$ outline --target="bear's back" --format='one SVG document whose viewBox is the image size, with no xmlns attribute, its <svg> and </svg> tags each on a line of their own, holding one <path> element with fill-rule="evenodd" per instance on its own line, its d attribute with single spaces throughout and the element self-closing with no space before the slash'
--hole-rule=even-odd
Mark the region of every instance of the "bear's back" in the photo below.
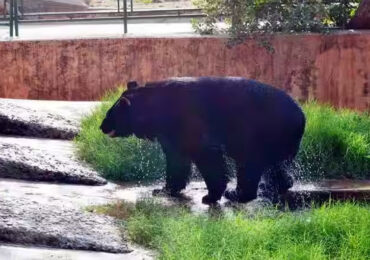
<svg viewBox="0 0 370 260">
<path fill-rule="evenodd" d="M 159 87 L 163 89 L 157 91 L 167 93 L 172 93 L 174 99 L 186 98 L 180 95 L 187 96 L 194 101 L 197 101 L 206 106 L 211 107 L 215 106 L 221 109 L 236 109 L 247 106 L 251 108 L 255 107 L 260 109 L 262 107 L 267 108 L 269 107 L 274 110 L 283 106 L 293 108 L 297 108 L 297 105 L 291 97 L 283 91 L 271 86 L 257 81 L 239 77 L 185 77 L 181 78 L 172 78 L 168 80 L 147 85 L 145 86 L 154 87 Z"/>
</svg>

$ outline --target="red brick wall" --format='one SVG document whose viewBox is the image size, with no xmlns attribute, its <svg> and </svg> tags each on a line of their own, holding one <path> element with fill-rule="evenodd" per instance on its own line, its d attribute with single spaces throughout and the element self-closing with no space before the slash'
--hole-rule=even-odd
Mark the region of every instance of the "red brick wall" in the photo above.
<svg viewBox="0 0 370 260">
<path fill-rule="evenodd" d="M 285 89 L 295 97 L 302 100 L 313 98 L 341 107 L 347 107 L 370 111 L 370 32 L 346 34 L 283 36 L 277 36 L 271 43 L 275 52 L 270 52 L 259 46 L 252 40 L 233 48 L 228 48 L 225 44 L 225 40 L 220 38 L 143 38 L 97 39 L 46 41 L 28 41 L 0 42 L 0 97 L 15 98 L 67 100 L 97 100 L 106 90 L 131 80 L 142 82 L 162 79 L 175 76 L 194 76 L 217 75 L 242 76 L 259 80 Z"/>
</svg>

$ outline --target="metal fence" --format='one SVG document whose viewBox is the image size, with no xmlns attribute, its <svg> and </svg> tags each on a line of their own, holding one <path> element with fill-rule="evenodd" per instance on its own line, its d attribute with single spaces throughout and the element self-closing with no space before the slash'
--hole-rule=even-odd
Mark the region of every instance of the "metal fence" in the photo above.
<svg viewBox="0 0 370 260">
<path fill-rule="evenodd" d="M 40 23 L 63 22 L 97 21 L 117 20 L 121 20 L 123 24 L 123 32 L 128 33 L 128 20 L 133 19 L 173 18 L 182 17 L 192 18 L 205 16 L 200 9 L 196 8 L 177 9 L 145 10 L 134 10 L 134 0 L 117 0 L 117 7 L 115 10 L 101 11 L 88 11 L 66 12 L 36 12 L 30 13 L 24 12 L 24 0 L 0 0 L 4 2 L 4 12 L 0 20 L 0 25 L 9 26 L 9 33 L 10 37 L 19 36 L 19 25 L 29 23 Z"/>
<path fill-rule="evenodd" d="M 3 1 L 4 5 L 4 12 L 0 25 L 9 26 L 9 33 L 10 37 L 13 37 L 15 32 L 15 36 L 19 36 L 19 23 L 18 8 L 19 10 L 18 1 L 16 0 L 5 0 Z M 10 13 L 6 14 L 6 8 L 7 4 L 9 4 L 9 12 Z"/>
</svg>

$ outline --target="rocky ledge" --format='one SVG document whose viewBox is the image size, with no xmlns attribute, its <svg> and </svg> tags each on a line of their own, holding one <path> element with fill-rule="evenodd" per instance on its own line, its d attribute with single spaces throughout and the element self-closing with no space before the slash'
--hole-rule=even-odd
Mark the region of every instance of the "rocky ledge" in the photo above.
<svg viewBox="0 0 370 260">
<path fill-rule="evenodd" d="M 79 122 L 60 115 L 36 110 L 26 106 L 19 105 L 13 101 L 4 99 L 2 99 L 0 103 L 0 134 L 27 136 L 58 139 L 72 139 L 78 134 L 79 128 Z"/>
<path fill-rule="evenodd" d="M 43 181 L 74 184 L 101 185 L 106 184 L 106 180 L 100 177 L 98 173 L 80 161 L 73 155 L 71 142 L 65 141 L 28 139 L 20 138 L 2 137 L 0 140 L 0 178 L 10 178 L 37 181 Z"/>
<path fill-rule="evenodd" d="M 0 196 L 0 241 L 20 244 L 53 247 L 65 249 L 74 249 L 98 251 L 117 253 L 127 253 L 131 251 L 128 247 L 126 242 L 123 238 L 118 226 L 112 218 L 105 216 L 93 214 L 88 212 L 61 204 L 60 201 L 50 201 L 43 203 L 27 198 L 19 198 L 15 199 L 8 197 Z"/>
</svg>

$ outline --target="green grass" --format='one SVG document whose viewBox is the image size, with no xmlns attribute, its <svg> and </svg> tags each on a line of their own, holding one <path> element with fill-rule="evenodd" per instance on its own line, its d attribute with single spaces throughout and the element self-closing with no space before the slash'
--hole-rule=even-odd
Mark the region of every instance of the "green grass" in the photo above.
<svg viewBox="0 0 370 260">
<path fill-rule="evenodd" d="M 121 203 L 117 206 L 107 206 L 96 211 L 114 216 L 120 216 L 119 212 L 124 208 L 123 223 L 127 233 L 132 241 L 141 245 L 154 249 L 159 252 L 159 259 L 258 259 L 346 259 L 370 259 L 370 206 L 351 203 L 329 204 L 306 211 L 296 212 L 284 212 L 273 210 L 264 210 L 256 213 L 252 216 L 238 210 L 232 214 L 215 216 L 199 215 L 192 214 L 184 208 L 178 207 L 167 208 L 152 201 L 145 200 L 133 205 Z"/>
<path fill-rule="evenodd" d="M 313 101 L 303 105 L 307 120 L 307 125 L 301 148 L 297 158 L 295 173 L 298 178 L 306 180 L 329 178 L 345 178 L 370 179 L 370 115 L 347 110 L 336 110 L 328 106 L 320 105 Z M 106 178 L 119 181 L 138 181 L 158 179 L 163 176 L 165 169 L 165 160 L 159 145 L 155 144 L 132 137 L 124 139 L 119 138 L 113 139 L 103 135 L 99 128 L 106 112 L 117 98 L 122 89 L 117 92 L 110 93 L 105 96 L 103 105 L 95 110 L 93 114 L 85 118 L 82 123 L 82 130 L 75 141 L 77 145 L 80 158 L 86 161 L 103 174 Z"/>
<path fill-rule="evenodd" d="M 300 151 L 297 158 L 300 178 L 307 179 L 338 178 L 344 177 L 358 179 L 370 179 L 370 115 L 365 113 L 360 113 L 344 109 L 336 110 L 329 106 L 320 105 L 314 102 L 310 102 L 303 105 L 303 107 L 307 120 L 306 130 L 303 138 Z"/>
<path fill-rule="evenodd" d="M 79 155 L 81 159 L 91 164 L 97 170 L 101 172 L 105 178 L 119 181 L 148 181 L 161 178 L 164 174 L 165 160 L 159 144 L 131 137 L 123 139 L 121 138 L 111 138 L 103 134 L 100 129 L 100 125 L 107 111 L 118 98 L 123 89 L 121 87 L 118 91 L 107 93 L 103 99 L 103 104 L 96 109 L 93 113 L 82 120 L 82 129 L 79 135 L 74 140 L 77 146 Z"/>
</svg>

